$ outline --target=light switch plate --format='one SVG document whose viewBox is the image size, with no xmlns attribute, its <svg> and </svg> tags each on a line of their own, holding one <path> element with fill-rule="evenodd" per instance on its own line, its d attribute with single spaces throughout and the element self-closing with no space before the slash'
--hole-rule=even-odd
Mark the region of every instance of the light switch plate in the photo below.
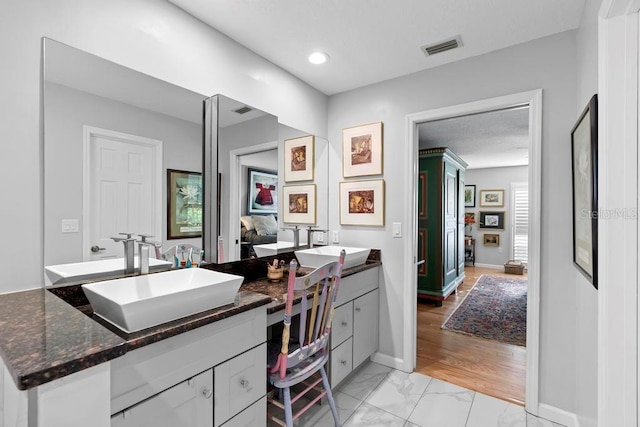
<svg viewBox="0 0 640 427">
<path fill-rule="evenodd" d="M 394 222 L 392 225 L 392 229 L 393 237 L 396 238 L 401 238 L 402 236 L 402 224 L 399 222 Z"/>
<path fill-rule="evenodd" d="M 63 219 L 61 225 L 62 233 L 75 233 L 79 232 L 79 220 L 77 219 Z"/>
<path fill-rule="evenodd" d="M 339 242 L 339 231 L 337 230 L 333 230 L 332 233 L 332 243 L 334 244 L 338 244 Z"/>
</svg>

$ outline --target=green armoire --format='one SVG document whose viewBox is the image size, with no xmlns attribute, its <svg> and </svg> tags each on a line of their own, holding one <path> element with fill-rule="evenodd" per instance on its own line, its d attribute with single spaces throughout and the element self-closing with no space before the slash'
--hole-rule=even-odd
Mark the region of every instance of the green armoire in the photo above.
<svg viewBox="0 0 640 427">
<path fill-rule="evenodd" d="M 418 215 L 418 258 L 425 261 L 418 266 L 418 297 L 435 300 L 436 305 L 442 305 L 442 301 L 455 291 L 464 278 L 465 247 L 464 242 L 465 225 L 464 220 L 464 177 L 467 164 L 447 147 L 419 150 Z"/>
</svg>

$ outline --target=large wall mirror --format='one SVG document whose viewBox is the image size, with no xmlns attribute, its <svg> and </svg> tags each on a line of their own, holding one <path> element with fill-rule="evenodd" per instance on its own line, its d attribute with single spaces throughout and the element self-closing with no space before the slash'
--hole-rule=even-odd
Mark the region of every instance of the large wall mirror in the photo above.
<svg viewBox="0 0 640 427">
<path fill-rule="evenodd" d="M 282 171 L 284 159 L 282 150 L 286 140 L 308 134 L 278 123 L 274 116 L 220 95 L 209 97 L 160 80 L 50 39 L 43 40 L 44 200 L 44 266 L 123 257 L 123 247 L 109 238 L 123 232 L 152 235 L 151 239 L 162 243 L 162 251 L 186 243 L 208 249 L 206 261 L 232 261 L 246 257 L 272 254 L 260 250 L 256 252 L 243 234 L 241 217 L 273 215 L 277 223 L 276 250 L 285 250 L 293 240 L 293 231 L 283 229 L 294 225 L 283 222 L 281 194 L 285 184 Z M 168 178 L 169 170 L 194 176 L 202 172 L 204 208 L 199 225 L 196 218 L 184 228 L 189 231 L 179 238 L 167 234 L 167 222 L 171 222 L 170 204 L 174 203 Z M 316 228 L 327 229 L 328 142 L 315 137 L 315 179 L 306 183 L 316 186 Z M 264 189 L 271 186 L 263 179 L 275 176 L 277 189 L 273 194 L 273 213 L 265 211 L 250 212 L 250 189 L 259 183 Z M 109 176 L 109 169 L 119 162 L 126 164 L 126 172 Z M 130 207 L 128 212 L 118 209 L 118 199 Z M 300 243 L 305 244 L 307 235 L 304 227 L 300 234 Z M 200 226 L 205 237 L 189 237 L 198 231 Z M 206 235 L 210 235 L 212 240 L 207 248 Z M 99 173 L 111 183 L 106 186 Z"/>
</svg>

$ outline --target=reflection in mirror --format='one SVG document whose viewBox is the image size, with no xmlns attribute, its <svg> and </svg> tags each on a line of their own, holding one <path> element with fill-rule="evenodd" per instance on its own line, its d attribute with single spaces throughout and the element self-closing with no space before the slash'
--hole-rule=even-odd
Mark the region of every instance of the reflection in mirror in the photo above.
<svg viewBox="0 0 640 427">
<path fill-rule="evenodd" d="M 145 234 L 155 236 L 149 239 L 162 244 L 161 252 L 183 242 L 202 248 L 202 238 L 167 240 L 167 169 L 202 173 L 202 107 L 205 96 L 165 82 L 47 38 L 43 42 L 44 71 L 43 75 L 44 157 L 44 266 L 123 257 L 124 245 L 113 241 L 111 237 L 123 233 Z"/>
</svg>

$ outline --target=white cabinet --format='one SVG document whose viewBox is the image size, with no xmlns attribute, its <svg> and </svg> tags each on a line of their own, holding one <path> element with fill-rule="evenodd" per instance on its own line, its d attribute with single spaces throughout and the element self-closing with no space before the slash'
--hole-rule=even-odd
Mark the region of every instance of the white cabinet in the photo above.
<svg viewBox="0 0 640 427">
<path fill-rule="evenodd" d="M 379 313 L 379 290 L 377 289 L 360 297 L 353 301 L 353 366 L 357 367 L 378 349 Z"/>
<path fill-rule="evenodd" d="M 213 370 L 209 369 L 201 374 L 174 386 L 134 406 L 112 416 L 111 427 L 211 427 L 213 423 Z"/>
<path fill-rule="evenodd" d="M 265 427 L 267 422 L 266 416 L 267 410 L 267 401 L 265 396 L 241 412 L 223 424 L 223 427 L 244 427 L 248 426 L 255 427 Z"/>
<path fill-rule="evenodd" d="M 215 426 L 219 426 L 230 418 L 249 406 L 266 394 L 266 343 L 265 343 L 230 360 L 214 368 L 215 394 Z"/>
<path fill-rule="evenodd" d="M 336 386 L 356 368 L 370 357 L 378 348 L 379 318 L 379 297 L 378 280 L 379 268 L 373 268 L 347 277 L 342 279 L 337 301 L 340 305 L 335 308 L 331 336 L 330 379 L 332 387 Z"/>
</svg>

